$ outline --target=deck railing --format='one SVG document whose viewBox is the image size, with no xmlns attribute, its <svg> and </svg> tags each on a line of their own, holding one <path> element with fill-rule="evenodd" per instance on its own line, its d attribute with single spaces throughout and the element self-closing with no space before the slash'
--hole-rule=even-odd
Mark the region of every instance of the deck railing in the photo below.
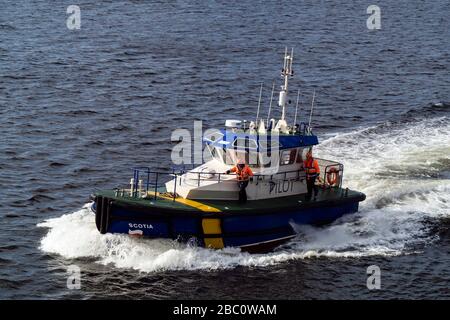
<svg viewBox="0 0 450 320">
<path fill-rule="evenodd" d="M 228 179 L 223 177 L 235 176 L 235 173 L 212 172 L 194 171 L 185 168 L 179 169 L 173 169 L 170 171 L 157 171 L 147 167 L 138 167 L 133 169 L 134 171 L 133 178 L 130 182 L 130 189 L 116 189 L 116 196 L 122 196 L 139 197 L 144 191 L 146 196 L 152 195 L 155 200 L 158 198 L 159 192 L 164 190 L 164 184 L 170 180 L 174 180 L 174 189 L 170 196 L 175 200 L 177 196 L 176 192 L 177 184 L 179 187 L 182 183 L 189 183 L 189 185 L 200 186 L 203 181 L 222 183 L 227 182 L 235 182 L 235 179 Z M 321 172 L 320 180 L 323 187 L 342 187 L 343 164 L 328 160 L 317 158 Z M 304 180 L 306 176 L 304 169 L 285 171 L 272 174 L 255 174 L 252 180 L 257 184 L 262 181 Z M 330 186 L 328 176 L 331 174 L 337 174 L 335 183 Z"/>
<path fill-rule="evenodd" d="M 319 158 L 315 158 L 318 160 L 321 173 L 322 173 L 321 178 L 322 180 L 323 178 L 323 184 L 326 186 L 330 186 L 328 179 L 329 176 L 336 175 L 336 182 L 332 185 L 341 188 L 342 186 L 343 178 L 343 174 L 344 168 L 343 164 L 333 161 Z"/>
</svg>

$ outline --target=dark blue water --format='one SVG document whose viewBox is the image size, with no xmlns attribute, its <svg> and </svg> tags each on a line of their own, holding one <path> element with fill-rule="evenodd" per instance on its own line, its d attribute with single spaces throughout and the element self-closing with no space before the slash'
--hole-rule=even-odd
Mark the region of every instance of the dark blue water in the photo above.
<svg viewBox="0 0 450 320">
<path fill-rule="evenodd" d="M 200 2 L 169 1 L 78 1 L 81 11 L 81 29 L 72 31 L 66 27 L 66 9 L 72 1 L 1 1 L 0 24 L 0 298 L 218 298 L 286 298 L 290 299 L 345 298 L 450 298 L 450 195 L 450 46 L 449 1 L 396 1 L 375 3 L 381 7 L 381 30 L 369 31 L 366 26 L 368 0 L 337 3 L 329 1 Z M 255 118 L 260 83 L 264 81 L 263 114 L 267 112 L 272 81 L 282 84 L 279 75 L 285 46 L 294 47 L 295 78 L 290 82 L 293 92 L 301 88 L 301 120 L 306 120 L 313 89 L 317 94 L 313 125 L 323 144 L 316 149 L 319 155 L 345 163 L 344 185 L 364 192 L 368 196 L 359 213 L 325 228 L 299 229 L 299 237 L 271 254 L 251 256 L 231 249 L 220 252 L 188 247 L 167 241 L 130 239 L 114 235 L 100 236 L 85 205 L 91 192 L 98 188 L 112 188 L 129 180 L 133 165 L 149 165 L 157 169 L 171 166 L 171 132 L 178 128 L 192 129 L 194 120 L 205 120 L 204 127 L 221 127 L 226 118 Z M 366 268 L 375 264 L 381 268 L 382 289 L 373 291 L 366 289 Z M 82 272 L 82 290 L 67 290 L 67 266 L 77 264 Z"/>
</svg>

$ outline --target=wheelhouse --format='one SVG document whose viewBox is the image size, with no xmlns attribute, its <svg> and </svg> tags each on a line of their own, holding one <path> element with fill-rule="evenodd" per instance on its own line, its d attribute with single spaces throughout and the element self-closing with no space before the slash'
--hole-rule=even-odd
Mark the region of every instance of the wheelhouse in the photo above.
<svg viewBox="0 0 450 320">
<path fill-rule="evenodd" d="M 292 170 L 292 166 L 296 166 L 303 161 L 307 149 L 318 144 L 317 136 L 306 132 L 296 132 L 289 134 L 259 134 L 250 130 L 227 130 L 225 129 L 205 135 L 204 140 L 206 147 L 209 151 L 212 158 L 223 164 L 232 165 L 236 163 L 240 160 L 244 160 L 248 164 L 257 170 L 262 170 L 265 168 L 276 168 L 280 171 Z"/>
</svg>

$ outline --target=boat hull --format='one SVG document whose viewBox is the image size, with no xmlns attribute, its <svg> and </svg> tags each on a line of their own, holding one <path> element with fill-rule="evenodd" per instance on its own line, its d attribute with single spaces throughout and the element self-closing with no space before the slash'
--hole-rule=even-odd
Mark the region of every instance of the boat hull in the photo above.
<svg viewBox="0 0 450 320">
<path fill-rule="evenodd" d="M 151 238 L 163 238 L 174 239 L 185 242 L 193 242 L 197 245 L 211 248 L 238 247 L 249 252 L 266 252 L 296 236 L 295 225 L 324 225 L 332 222 L 346 214 L 357 212 L 360 201 L 364 200 L 365 196 L 359 192 L 350 196 L 326 197 L 319 201 L 284 201 L 289 204 L 281 207 L 242 205 L 236 205 L 230 208 L 223 203 L 212 208 L 220 208 L 215 212 L 181 208 L 168 205 L 163 206 L 157 201 L 130 201 L 118 198 L 98 195 L 94 196 L 94 202 L 91 209 L 96 213 L 96 221 L 97 227 L 101 233 L 118 233 Z"/>
</svg>

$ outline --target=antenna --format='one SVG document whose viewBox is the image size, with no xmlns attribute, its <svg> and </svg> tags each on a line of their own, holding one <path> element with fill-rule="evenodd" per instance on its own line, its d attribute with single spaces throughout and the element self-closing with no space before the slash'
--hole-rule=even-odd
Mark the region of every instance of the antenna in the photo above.
<svg viewBox="0 0 450 320">
<path fill-rule="evenodd" d="M 298 91 L 296 105 L 294 120 L 294 127 L 296 124 L 297 114 L 299 102 L 299 98 L 300 90 L 299 88 Z"/>
<path fill-rule="evenodd" d="M 315 89 L 314 89 L 312 101 L 311 106 L 311 110 L 310 115 L 309 122 L 308 126 L 311 131 L 311 123 L 313 111 L 314 104 L 315 98 Z"/>
<path fill-rule="evenodd" d="M 267 126 L 268 126 L 271 110 L 273 98 L 275 83 L 274 81 L 273 83 L 271 97 L 269 108 L 267 119 L 266 127 Z"/>
<path fill-rule="evenodd" d="M 279 100 L 278 104 L 282 109 L 282 113 L 281 120 L 285 120 L 285 115 L 286 99 L 288 91 L 288 79 L 293 76 L 292 66 L 293 58 L 293 49 L 292 47 L 290 55 L 288 54 L 287 47 L 285 47 L 285 51 L 283 68 L 281 74 L 281 75 L 284 79 L 284 82 L 282 86 L 281 85 L 281 90 L 279 94 Z"/>
<path fill-rule="evenodd" d="M 256 119 L 255 123 L 257 124 L 258 122 L 260 107 L 262 94 L 263 84 L 262 82 L 261 85 L 259 97 L 258 106 L 257 110 Z"/>
</svg>

